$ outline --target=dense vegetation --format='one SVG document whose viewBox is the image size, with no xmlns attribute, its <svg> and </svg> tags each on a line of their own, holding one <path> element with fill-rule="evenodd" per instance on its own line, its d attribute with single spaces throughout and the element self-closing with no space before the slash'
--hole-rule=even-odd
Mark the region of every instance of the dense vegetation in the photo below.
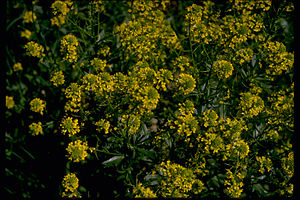
<svg viewBox="0 0 300 200">
<path fill-rule="evenodd" d="M 161 0 L 103 1 L 99 0 L 89 1 L 13 1 L 7 1 L 7 16 L 6 29 L 8 36 L 6 50 L 6 106 L 5 153 L 7 161 L 5 166 L 6 182 L 4 188 L 10 199 L 45 197 L 90 198 L 103 197 L 110 198 L 133 197 L 247 197 L 251 198 L 266 197 L 289 197 L 293 195 L 294 155 L 293 151 L 294 113 L 294 33 L 293 17 L 294 6 L 291 1 L 252 0 L 210 1 L 177 1 Z"/>
</svg>

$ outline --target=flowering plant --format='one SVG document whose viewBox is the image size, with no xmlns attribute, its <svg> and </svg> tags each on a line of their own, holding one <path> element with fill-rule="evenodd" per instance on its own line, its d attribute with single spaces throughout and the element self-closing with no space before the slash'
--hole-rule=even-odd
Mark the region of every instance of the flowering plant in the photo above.
<svg viewBox="0 0 300 200">
<path fill-rule="evenodd" d="M 279 196 L 288 197 L 293 195 L 294 155 L 293 151 L 294 115 L 294 51 L 292 15 L 293 2 L 269 0 L 255 1 L 232 0 L 221 3 L 209 0 L 200 2 L 160 0 L 106 1 L 97 0 L 85 1 L 55 0 L 49 4 L 36 0 L 31 2 L 8 3 L 20 12 L 20 16 L 13 20 L 14 13 L 9 11 L 8 31 L 15 30 L 22 45 L 19 52 L 8 49 L 7 63 L 8 67 L 7 77 L 6 116 L 9 127 L 6 131 L 6 155 L 11 163 L 17 162 L 13 156 L 17 155 L 27 163 L 14 149 L 19 139 L 24 141 L 21 146 L 26 155 L 39 163 L 42 158 L 36 149 L 48 147 L 43 155 L 52 155 L 53 161 L 58 157 L 57 173 L 50 176 L 55 179 L 54 194 L 69 198 L 87 197 L 92 198 L 106 196 L 111 198 L 138 197 L 152 198 L 157 197 L 229 197 L 236 198 L 247 197 L 254 198 Z M 37 177 L 38 171 L 25 178 L 29 186 L 20 188 L 22 197 L 30 197 L 35 194 L 28 189 L 46 191 L 48 182 Z M 6 170 L 8 177 L 22 177 L 19 170 L 12 171 L 11 167 Z M 14 197 L 20 197 L 9 184 L 5 189 Z M 41 146 L 31 147 L 40 142 Z"/>
</svg>

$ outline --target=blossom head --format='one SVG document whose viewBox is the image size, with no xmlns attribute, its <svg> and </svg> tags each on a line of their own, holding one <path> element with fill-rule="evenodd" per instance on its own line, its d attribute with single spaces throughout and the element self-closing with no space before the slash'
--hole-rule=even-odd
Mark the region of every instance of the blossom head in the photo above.
<svg viewBox="0 0 300 200">
<path fill-rule="evenodd" d="M 74 121 L 72 117 L 66 117 L 68 118 L 64 119 L 60 125 L 62 128 L 62 133 L 64 134 L 68 133 L 69 137 L 73 136 L 74 135 L 80 131 L 80 128 L 78 124 L 78 119 L 74 119 Z"/>
<path fill-rule="evenodd" d="M 232 75 L 233 69 L 234 69 L 232 64 L 229 62 L 225 60 L 222 60 L 214 62 L 213 67 L 214 72 L 216 73 L 219 79 L 224 79 L 225 77 L 225 79 Z"/>
<path fill-rule="evenodd" d="M 34 136 L 38 135 L 42 135 L 43 134 L 42 123 L 40 122 L 36 123 L 33 123 L 29 125 L 29 132 Z"/>
<path fill-rule="evenodd" d="M 89 148 L 87 144 L 87 142 L 83 142 L 80 140 L 76 140 L 76 141 L 69 143 L 69 144 L 66 150 L 68 151 L 68 156 L 69 160 L 73 161 L 74 162 L 79 162 L 85 160 L 88 154 L 87 151 Z"/>
<path fill-rule="evenodd" d="M 33 41 L 31 41 L 27 43 L 24 48 L 25 48 L 27 56 L 28 55 L 34 57 L 41 58 L 45 56 L 44 51 L 44 47 L 41 45 Z"/>
<path fill-rule="evenodd" d="M 6 96 L 6 107 L 9 109 L 13 108 L 15 104 L 14 99 L 13 101 L 13 97 Z"/>
</svg>

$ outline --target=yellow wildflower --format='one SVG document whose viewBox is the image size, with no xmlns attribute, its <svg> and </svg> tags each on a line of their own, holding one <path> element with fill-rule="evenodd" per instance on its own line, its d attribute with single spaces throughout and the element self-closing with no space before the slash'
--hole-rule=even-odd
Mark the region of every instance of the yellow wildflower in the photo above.
<svg viewBox="0 0 300 200">
<path fill-rule="evenodd" d="M 134 195 L 135 193 L 135 198 L 155 198 L 157 197 L 155 193 L 148 187 L 146 187 L 142 186 L 142 183 L 139 183 L 133 190 Z"/>
<path fill-rule="evenodd" d="M 33 123 L 29 125 L 29 132 L 34 136 L 41 134 L 43 134 L 42 123 L 40 122 L 36 123 Z"/>
<path fill-rule="evenodd" d="M 26 49 L 26 53 L 27 55 L 35 57 L 40 58 L 44 57 L 46 55 L 42 52 L 44 52 L 44 50 L 43 46 L 33 41 L 31 41 L 26 44 L 24 48 Z"/>
<path fill-rule="evenodd" d="M 24 37 L 28 39 L 30 38 L 32 34 L 31 31 L 30 31 L 27 29 L 25 29 L 25 30 L 21 32 L 21 37 Z"/>
<path fill-rule="evenodd" d="M 73 35 L 69 34 L 69 35 L 64 36 L 61 41 L 61 48 L 60 50 L 64 56 L 63 59 L 71 63 L 73 62 L 77 62 L 78 57 L 77 54 L 77 47 L 79 44 L 78 39 Z"/>
<path fill-rule="evenodd" d="M 50 80 L 53 84 L 54 86 L 63 85 L 65 81 L 64 76 L 62 71 L 60 70 L 61 71 L 54 72 L 54 73 L 51 78 Z"/>
<path fill-rule="evenodd" d="M 68 117 L 65 119 L 63 119 L 60 125 L 62 128 L 62 133 L 65 135 L 67 132 L 69 136 L 70 137 L 74 135 L 79 132 L 80 132 L 80 128 L 78 124 L 78 119 L 74 119 L 74 121 L 72 117 Z"/>
<path fill-rule="evenodd" d="M 220 60 L 215 62 L 214 61 L 213 68 L 214 72 L 216 73 L 219 79 L 224 79 L 225 77 L 225 79 L 232 75 L 233 69 L 234 69 L 232 64 L 229 62 L 225 60 Z"/>
<path fill-rule="evenodd" d="M 31 11 L 25 11 L 23 18 L 26 24 L 27 23 L 32 23 L 37 19 L 36 14 Z"/>
<path fill-rule="evenodd" d="M 23 70 L 22 65 L 20 62 L 18 62 L 13 65 L 13 70 L 14 72 L 18 71 L 22 71 Z"/>
<path fill-rule="evenodd" d="M 82 142 L 81 140 L 77 140 L 73 142 L 72 143 L 71 141 L 66 149 L 68 152 L 68 156 L 69 160 L 73 161 L 74 162 L 79 162 L 85 160 L 88 154 L 87 151 L 89 148 L 87 144 L 87 142 Z"/>
<path fill-rule="evenodd" d="M 73 173 L 67 173 L 69 174 L 65 175 L 62 181 L 62 185 L 64 188 L 64 192 L 62 193 L 62 197 L 75 198 L 79 198 L 81 197 L 78 191 L 77 190 L 79 186 L 79 180 L 75 174 Z"/>
<path fill-rule="evenodd" d="M 6 96 L 6 107 L 9 109 L 13 108 L 15 104 L 14 99 L 13 101 L 13 97 Z"/>
<path fill-rule="evenodd" d="M 109 121 L 104 120 L 106 119 L 102 119 L 100 120 L 94 124 L 98 127 L 95 129 L 99 132 L 102 130 L 104 130 L 104 133 L 107 134 L 109 133 L 109 129 L 110 125 Z"/>
<path fill-rule="evenodd" d="M 37 112 L 41 114 L 42 116 L 46 105 L 46 102 L 45 101 L 40 99 L 41 98 L 37 98 L 33 99 L 30 103 L 30 107 L 31 105 L 30 110 L 32 110 L 33 112 Z"/>
<path fill-rule="evenodd" d="M 183 73 L 182 72 L 179 76 L 178 80 L 179 90 L 183 92 L 185 94 L 187 94 L 193 91 L 196 86 L 196 82 L 192 75 L 187 74 Z"/>
</svg>

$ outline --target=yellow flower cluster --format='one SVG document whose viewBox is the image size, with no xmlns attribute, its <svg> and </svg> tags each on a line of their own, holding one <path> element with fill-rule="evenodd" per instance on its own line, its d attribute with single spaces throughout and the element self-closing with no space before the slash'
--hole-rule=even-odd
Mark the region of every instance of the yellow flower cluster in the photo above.
<svg viewBox="0 0 300 200">
<path fill-rule="evenodd" d="M 111 55 L 110 48 L 109 46 L 104 46 L 104 47 L 100 49 L 97 53 L 97 55 L 100 55 L 106 57 Z"/>
<path fill-rule="evenodd" d="M 63 55 L 66 55 L 62 58 L 65 60 L 69 62 L 70 63 L 77 62 L 78 57 L 77 54 L 77 48 L 79 44 L 78 39 L 73 35 L 69 34 L 65 36 L 64 36 L 61 41 L 60 44 L 61 42 L 60 50 Z"/>
<path fill-rule="evenodd" d="M 54 74 L 52 75 L 50 80 L 53 84 L 55 86 L 63 85 L 65 81 L 63 72 L 61 70 L 59 71 L 54 72 Z"/>
<path fill-rule="evenodd" d="M 101 132 L 101 130 L 104 130 L 104 133 L 107 134 L 109 133 L 110 124 L 109 121 L 104 120 L 106 119 L 102 119 L 100 120 L 94 124 L 98 127 L 95 129 L 99 132 Z"/>
<path fill-rule="evenodd" d="M 30 39 L 30 38 L 32 34 L 32 32 L 30 30 L 26 29 L 25 30 L 21 32 L 21 37 L 26 37 L 24 38 Z"/>
<path fill-rule="evenodd" d="M 245 121 L 242 119 L 236 119 L 232 120 L 229 118 L 227 118 L 225 123 L 225 127 L 220 128 L 223 132 L 224 130 L 224 136 L 228 138 L 230 138 L 230 140 L 232 140 L 240 137 L 241 133 L 245 130 L 247 131 L 248 129 L 246 125 L 245 126 Z M 227 129 L 226 127 L 227 125 Z"/>
<path fill-rule="evenodd" d="M 120 4 L 123 17 L 123 6 L 128 7 L 128 13 L 124 15 L 124 19 L 117 16 L 110 23 L 123 19 L 123 23 L 110 27 L 106 26 L 107 19 L 113 19 L 109 14 L 111 7 L 104 12 L 106 6 L 111 4 L 98 0 L 93 0 L 85 7 L 76 6 L 77 2 L 55 0 L 51 7 L 53 15 L 50 24 L 60 26 L 69 25 L 58 30 L 64 34 L 59 45 L 61 58 L 47 58 L 44 64 L 53 64 L 50 81 L 55 87 L 59 86 L 65 97 L 65 117 L 60 121 L 61 132 L 70 137 L 66 157 L 73 162 L 86 161 L 89 151 L 96 149 L 88 147 L 87 140 L 97 139 L 96 159 L 101 154 L 115 155 L 124 154 L 125 158 L 135 157 L 134 162 L 119 162 L 118 157 L 124 156 L 116 156 L 102 163 L 114 163 L 118 172 L 130 170 L 118 178 L 125 177 L 127 186 L 136 197 L 154 198 L 159 197 L 172 197 L 181 198 L 207 196 L 211 194 L 222 195 L 222 189 L 229 197 L 242 198 L 244 184 L 251 184 L 246 192 L 253 190 L 253 176 L 262 173 L 266 183 L 274 179 L 281 186 L 276 192 L 284 194 L 292 192 L 293 186 L 289 180 L 294 174 L 294 160 L 290 135 L 294 127 L 294 96 L 292 78 L 294 55 L 287 50 L 290 45 L 285 46 L 285 42 L 274 41 L 274 37 L 268 33 L 267 26 L 271 0 L 253 1 L 234 0 L 221 4 L 210 1 L 201 1 L 198 5 L 194 3 L 172 1 L 171 6 L 176 5 L 170 11 L 166 11 L 167 0 L 160 1 L 134 0 Z M 78 179 L 75 174 L 71 173 L 65 176 L 62 182 L 64 188 L 63 197 L 80 197 L 78 190 Z M 25 45 L 26 55 L 41 58 L 45 56 L 43 47 L 32 40 Z M 30 109 L 42 115 L 45 109 L 45 102 L 37 98 L 30 102 Z M 29 130 L 32 135 L 43 134 L 42 122 L 29 124 Z M 24 19 L 25 23 L 33 23 L 36 19 L 35 13 L 25 12 Z M 28 38 L 37 36 L 24 28 L 20 36 Z M 6 96 L 6 106 L 10 109 L 14 107 L 13 98 Z M 154 164 L 157 174 L 149 179 L 149 170 Z M 20 62 L 13 65 L 13 71 L 23 70 Z M 143 166 L 145 161 L 149 164 L 138 173 L 131 171 Z M 73 7 L 75 12 L 79 13 L 75 21 L 71 15 Z M 141 184 L 136 177 L 146 175 Z M 173 16 L 179 10 L 186 16 Z M 273 86 L 275 78 L 280 81 L 278 86 Z M 126 148 L 134 153 L 121 152 Z M 74 82 L 63 86 L 69 79 Z M 84 54 L 80 51 L 84 48 L 88 49 Z M 144 146 L 152 150 L 143 150 Z M 175 20 L 180 17 L 180 24 Z M 83 122 L 88 125 L 83 128 Z"/>
<path fill-rule="evenodd" d="M 40 122 L 36 123 L 33 123 L 29 125 L 29 131 L 33 136 L 40 135 L 41 133 L 41 135 L 43 134 L 42 123 Z"/>
<path fill-rule="evenodd" d="M 54 16 L 54 17 L 50 19 L 51 21 L 51 25 L 55 25 L 60 26 L 64 24 L 65 24 L 65 19 L 67 15 L 70 11 L 71 8 L 73 4 L 73 2 L 69 0 L 64 1 L 56 0 L 51 6 L 52 12 Z"/>
<path fill-rule="evenodd" d="M 164 61 L 166 57 L 166 53 L 164 49 L 167 48 L 171 50 L 176 49 L 180 49 L 181 47 L 179 42 L 177 36 L 167 20 L 164 19 L 164 15 L 160 8 L 159 4 L 151 1 L 145 1 L 137 0 L 128 3 L 131 8 L 131 14 L 132 19 L 128 23 L 124 23 L 116 28 L 116 32 L 119 34 L 122 47 L 124 47 L 127 53 L 125 58 L 127 60 L 131 59 L 140 60 L 154 61 L 160 63 Z"/>
<path fill-rule="evenodd" d="M 12 109 L 14 107 L 15 103 L 13 99 L 13 97 L 7 96 L 6 97 L 6 106 L 8 109 Z"/>
<path fill-rule="evenodd" d="M 31 11 L 25 11 L 23 18 L 25 23 L 32 23 L 37 19 L 36 14 Z"/>
<path fill-rule="evenodd" d="M 207 154 L 210 154 L 211 150 L 212 152 L 213 153 L 218 153 L 220 151 L 224 151 L 225 147 L 222 137 L 220 135 L 213 133 L 205 133 L 205 137 L 204 137 L 200 140 L 203 141 L 203 142 L 205 146 L 204 148 Z"/>
<path fill-rule="evenodd" d="M 140 88 L 138 91 L 137 95 L 135 97 L 137 101 L 141 102 L 141 103 L 138 107 L 140 110 L 145 109 L 146 111 L 155 109 L 158 103 L 160 96 L 158 92 L 154 87 L 150 86 L 145 86 L 144 88 Z"/>
<path fill-rule="evenodd" d="M 133 190 L 133 194 L 135 194 L 135 198 L 157 198 L 156 194 L 148 187 L 146 187 L 142 186 L 142 183 L 139 183 Z"/>
<path fill-rule="evenodd" d="M 187 12 L 185 16 L 185 23 L 187 34 L 193 42 L 208 44 L 214 44 L 221 40 L 223 34 L 222 31 L 221 27 L 218 22 L 218 18 L 220 14 L 214 7 L 214 3 L 210 1 L 205 1 L 207 2 L 203 2 L 203 6 L 197 5 L 198 4 L 193 4 L 190 6 L 186 8 Z"/>
<path fill-rule="evenodd" d="M 15 72 L 24 70 L 23 69 L 22 64 L 19 62 L 15 63 L 13 66 L 13 71 Z"/>
<path fill-rule="evenodd" d="M 65 175 L 62 181 L 62 185 L 64 188 L 64 192 L 62 193 L 62 197 L 75 198 L 80 198 L 80 196 L 77 190 L 79 186 L 79 180 L 75 174 L 73 173 L 67 173 L 69 174 Z"/>
<path fill-rule="evenodd" d="M 135 134 L 139 130 L 141 123 L 141 121 L 140 116 L 131 114 L 127 114 L 129 115 L 122 115 L 121 118 L 121 124 L 120 124 L 122 129 L 124 130 L 129 134 Z"/>
<path fill-rule="evenodd" d="M 96 12 L 101 12 L 105 10 L 105 8 L 103 4 L 103 1 L 101 0 L 95 0 L 91 2 L 92 7 L 95 11 Z"/>
<path fill-rule="evenodd" d="M 174 122 L 174 123 L 177 127 L 177 131 L 180 136 L 184 138 L 186 138 L 186 142 L 188 142 L 190 140 L 190 136 L 194 133 L 196 132 L 198 126 L 198 122 L 195 117 L 194 114 L 195 109 L 194 106 L 193 102 L 192 102 L 188 100 L 185 103 L 179 104 L 179 111 L 177 115 L 176 113 L 176 118 L 177 118 Z"/>
<path fill-rule="evenodd" d="M 33 99 L 30 103 L 30 110 L 32 110 L 34 112 L 40 113 L 42 116 L 46 105 L 46 102 L 45 101 L 40 99 L 41 98 L 37 98 Z"/>
<path fill-rule="evenodd" d="M 217 75 L 219 79 L 222 79 L 226 78 L 225 79 L 232 75 L 233 69 L 234 69 L 232 64 L 229 62 L 225 60 L 220 60 L 215 62 L 214 61 L 213 67 L 214 71 Z"/>
<path fill-rule="evenodd" d="M 162 177 L 160 184 L 160 191 L 159 189 L 160 196 L 164 197 L 183 198 L 187 198 L 191 193 L 197 194 L 201 192 L 204 186 L 201 180 L 197 179 L 196 175 L 193 172 L 193 170 L 184 167 L 178 164 L 167 161 L 166 163 L 162 162 L 160 165 L 159 171 L 158 172 Z"/>
<path fill-rule="evenodd" d="M 227 159 L 228 156 L 228 158 L 233 160 L 238 158 L 240 159 L 244 159 L 249 153 L 249 147 L 248 143 L 243 140 L 244 139 L 237 138 L 232 141 L 231 142 L 231 143 L 226 145 L 226 151 L 227 151 L 223 159 Z"/>
<path fill-rule="evenodd" d="M 80 140 L 75 140 L 77 141 L 72 142 L 71 141 L 66 149 L 68 152 L 68 156 L 69 160 L 73 161 L 74 162 L 79 162 L 85 160 L 85 159 L 88 155 L 87 151 L 89 148 L 87 144 L 87 142 L 84 142 Z"/>
<path fill-rule="evenodd" d="M 90 61 L 91 65 L 93 68 L 94 70 L 95 68 L 96 72 L 103 72 L 106 68 L 110 67 L 107 65 L 107 61 L 106 60 L 102 60 L 98 58 L 94 58 L 94 59 Z"/>
<path fill-rule="evenodd" d="M 212 126 L 216 126 L 218 123 L 218 121 L 217 121 L 219 117 L 215 111 L 213 110 L 209 110 L 203 113 L 204 128 L 205 127 Z"/>
<path fill-rule="evenodd" d="M 270 41 L 263 44 L 262 53 L 265 57 L 265 60 L 268 67 L 265 72 L 270 75 L 279 75 L 283 73 L 281 72 L 288 70 L 292 68 L 294 61 L 294 54 L 291 53 L 286 51 L 286 48 L 284 44 L 280 42 L 272 42 Z M 271 80 L 273 80 L 272 77 Z"/>
<path fill-rule="evenodd" d="M 24 47 L 26 51 L 26 54 L 33 57 L 41 58 L 45 56 L 44 51 L 44 50 L 43 46 L 33 41 L 31 41 L 27 43 Z"/>
<path fill-rule="evenodd" d="M 196 86 L 196 82 L 192 75 L 183 73 L 182 72 L 179 76 L 178 81 L 179 90 L 185 94 L 185 95 L 191 92 L 193 92 Z"/>
<path fill-rule="evenodd" d="M 257 155 L 256 160 L 260 163 L 260 167 L 259 172 L 263 174 L 264 174 L 264 173 L 266 169 L 268 173 L 270 171 L 272 166 L 272 162 L 270 158 L 266 158 L 265 156 L 258 157 Z"/>
<path fill-rule="evenodd" d="M 248 118 L 252 118 L 252 117 L 256 116 L 262 112 L 263 112 L 264 108 L 264 102 L 261 97 L 253 94 L 249 92 L 245 92 L 247 93 L 241 93 L 240 102 L 239 108 L 240 107 L 242 111 L 242 113 L 243 115 Z"/>
<path fill-rule="evenodd" d="M 173 80 L 173 76 L 172 72 L 166 69 L 160 69 L 156 74 L 157 84 L 156 89 L 160 89 L 160 87 L 163 91 L 167 91 L 167 86 L 170 85 L 170 84 Z"/>
<path fill-rule="evenodd" d="M 242 0 L 230 0 L 231 2 L 234 1 L 234 3 L 233 7 L 238 10 L 241 10 L 245 12 L 245 10 L 249 10 L 251 11 L 257 9 L 262 9 L 264 11 L 268 11 L 270 9 L 271 5 L 271 0 L 257 1 L 247 1 L 249 2 Z"/>
<path fill-rule="evenodd" d="M 244 185 L 242 181 L 243 180 L 245 176 L 241 173 L 239 172 L 236 174 L 234 174 L 231 170 L 227 169 L 226 175 L 226 179 L 224 182 L 224 186 L 227 186 L 225 190 L 225 194 L 226 192 L 230 197 L 235 198 L 240 198 L 241 194 L 243 191 L 242 186 L 243 188 L 243 184 Z"/>
<path fill-rule="evenodd" d="M 238 50 L 236 53 L 236 57 L 233 58 L 233 60 L 238 62 L 241 66 L 242 65 L 246 63 L 249 63 L 253 57 L 254 54 L 252 49 L 250 48 L 245 48 Z"/>
<path fill-rule="evenodd" d="M 276 93 L 271 94 L 268 98 L 268 102 L 272 105 L 265 110 L 267 114 L 272 117 L 268 118 L 267 122 L 269 126 L 266 130 L 267 132 L 267 138 L 272 140 L 273 141 L 277 141 L 281 139 L 286 136 L 287 132 L 283 129 L 287 127 L 293 130 L 294 126 L 294 89 L 293 83 L 290 88 L 288 88 L 285 90 L 276 91 Z"/>
<path fill-rule="evenodd" d="M 177 58 L 173 61 L 172 62 L 173 65 L 175 69 L 179 68 L 182 71 L 190 70 L 192 68 L 190 64 L 190 59 L 188 57 L 184 56 L 178 56 L 180 57 L 175 57 Z"/>
<path fill-rule="evenodd" d="M 72 117 L 66 117 L 68 118 L 63 119 L 60 125 L 62 129 L 62 133 L 65 135 L 67 132 L 69 136 L 70 137 L 74 135 L 79 132 L 80 132 L 80 127 L 78 123 L 78 119 L 74 119 L 74 121 Z"/>
<path fill-rule="evenodd" d="M 65 109 L 67 111 L 75 112 L 79 112 L 79 111 L 81 104 L 81 94 L 82 96 L 81 86 L 80 86 L 76 83 L 72 83 L 66 88 L 65 93 L 65 97 L 70 100 L 66 102 Z"/>
<path fill-rule="evenodd" d="M 290 177 L 292 177 L 294 174 L 294 153 L 292 152 L 290 152 L 286 158 L 285 156 L 282 160 L 282 167 L 285 173 Z"/>
</svg>

